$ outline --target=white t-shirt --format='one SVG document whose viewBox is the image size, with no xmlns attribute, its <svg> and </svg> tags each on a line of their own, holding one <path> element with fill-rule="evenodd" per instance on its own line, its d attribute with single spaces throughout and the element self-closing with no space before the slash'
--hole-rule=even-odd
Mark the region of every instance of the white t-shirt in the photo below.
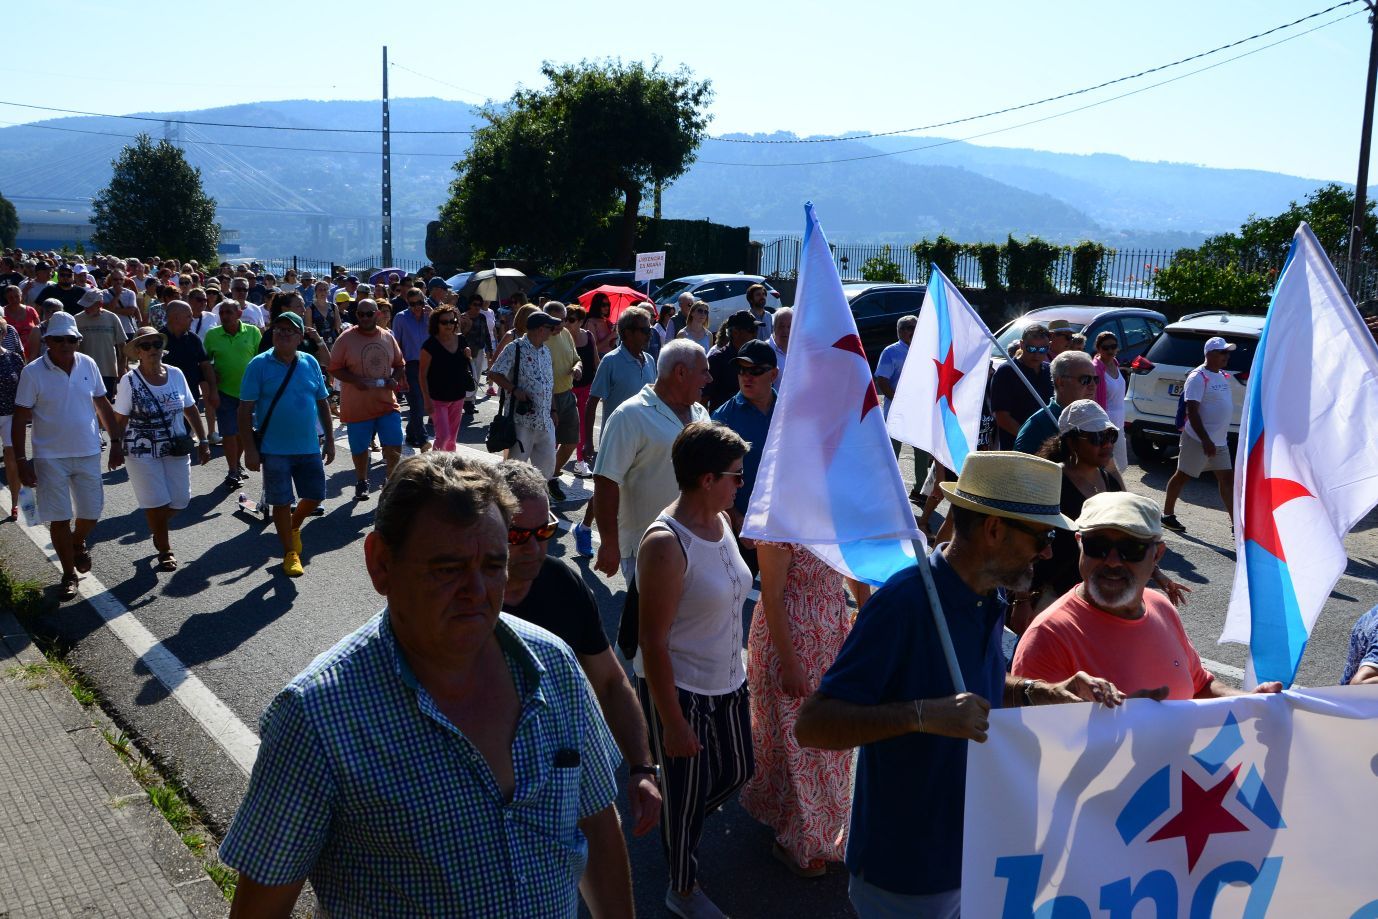
<svg viewBox="0 0 1378 919">
<path fill-rule="evenodd" d="M 192 316 L 190 330 L 199 337 L 204 344 L 207 335 L 210 330 L 221 326 L 221 321 L 218 314 L 208 309 L 203 311 L 200 317 Z"/>
<path fill-rule="evenodd" d="M 267 311 L 261 307 L 247 300 L 243 306 L 243 310 L 241 320 L 246 323 L 256 326 L 261 330 L 266 327 L 267 319 Z"/>
<path fill-rule="evenodd" d="M 105 308 L 117 313 L 127 336 L 132 336 L 137 330 L 139 326 L 139 320 L 134 317 L 118 313 L 113 302 L 114 298 L 108 289 L 102 292 L 102 303 Z M 138 306 L 135 292 L 126 288 L 121 290 L 119 300 L 119 307 L 126 308 Z"/>
<path fill-rule="evenodd" d="M 1184 400 L 1198 402 L 1202 424 L 1214 445 L 1225 446 L 1229 427 L 1233 413 L 1233 395 L 1229 376 L 1224 372 L 1210 372 L 1202 364 L 1189 373 L 1184 386 Z M 1183 428 L 1183 434 L 1199 441 L 1194 427 L 1188 419 Z"/>
<path fill-rule="evenodd" d="M 55 366 L 47 355 L 26 365 L 21 374 L 15 399 L 15 405 L 31 409 L 33 419 L 30 457 L 50 459 L 90 456 L 101 453 L 100 430 L 92 398 L 105 396 L 106 390 L 99 368 L 90 357 L 77 351 L 70 374 Z"/>
<path fill-rule="evenodd" d="M 123 375 L 118 382 L 114 407 L 116 412 L 129 418 L 123 441 L 127 457 L 160 459 L 167 456 L 173 437 L 187 433 L 184 410 L 196 403 L 181 369 L 165 364 L 168 380 L 161 385 L 154 385 L 135 369 Z"/>
</svg>

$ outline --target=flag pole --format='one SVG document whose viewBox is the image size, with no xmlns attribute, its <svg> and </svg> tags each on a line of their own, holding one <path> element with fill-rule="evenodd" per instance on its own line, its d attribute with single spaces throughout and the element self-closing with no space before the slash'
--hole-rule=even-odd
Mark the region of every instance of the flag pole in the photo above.
<svg viewBox="0 0 1378 919">
<path fill-rule="evenodd" d="M 922 540 L 916 539 L 911 541 L 917 559 L 917 563 L 929 602 L 930 608 L 948 668 L 956 693 L 961 694 L 967 691 L 957 658 L 939 596 L 932 575 L 925 546 Z"/>
</svg>

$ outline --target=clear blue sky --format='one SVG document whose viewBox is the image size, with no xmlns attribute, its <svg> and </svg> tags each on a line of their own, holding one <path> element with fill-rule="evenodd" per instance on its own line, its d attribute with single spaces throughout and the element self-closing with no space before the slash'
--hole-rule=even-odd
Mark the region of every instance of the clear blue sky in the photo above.
<svg viewBox="0 0 1378 919">
<path fill-rule="evenodd" d="M 381 45 L 388 44 L 392 60 L 427 76 L 392 69 L 391 94 L 465 100 L 505 99 L 517 85 L 540 86 L 540 61 L 617 57 L 686 65 L 715 86 L 712 132 L 791 131 L 805 135 L 901 129 L 959 118 L 1080 88 L 1213 48 L 1325 8 L 1335 0 L 1160 0 L 1151 4 L 1081 0 L 1025 2 L 728 3 L 646 4 L 592 0 L 577 4 L 517 0 L 479 6 L 434 0 L 310 3 L 246 1 L 228 5 L 119 0 L 69 0 L 58 8 L 23 2 L 5 16 L 14 51 L 0 68 L 4 100 L 111 113 L 194 109 L 270 99 L 372 99 L 380 96 Z M 1369 36 L 1366 16 L 1361 14 L 1235 62 L 1081 112 L 980 138 L 977 143 L 1259 169 L 1352 182 L 1355 176 Z M 1193 70 L 1361 9 L 1358 2 L 1276 36 L 1092 95 L 932 133 L 965 138 L 1065 110 Z M 0 121 L 22 122 L 54 116 L 0 104 Z M 705 143 L 703 159 L 731 159 L 731 145 Z"/>
</svg>

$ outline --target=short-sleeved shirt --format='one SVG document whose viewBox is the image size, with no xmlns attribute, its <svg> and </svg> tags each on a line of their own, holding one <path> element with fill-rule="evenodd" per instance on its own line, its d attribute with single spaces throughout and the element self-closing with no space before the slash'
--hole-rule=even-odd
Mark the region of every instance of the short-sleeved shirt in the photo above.
<svg viewBox="0 0 1378 919">
<path fill-rule="evenodd" d="M 208 360 L 202 340 L 189 330 L 180 336 L 173 336 L 163 328 L 166 339 L 166 347 L 163 357 L 163 364 L 175 367 L 181 371 L 186 380 L 188 386 L 194 394 L 198 392 L 203 381 L 201 364 Z"/>
<path fill-rule="evenodd" d="M 38 312 L 31 306 L 21 306 L 18 311 L 18 317 L 12 318 L 0 311 L 0 315 L 4 315 L 8 326 L 14 329 L 23 348 L 27 349 L 29 337 L 31 330 L 40 324 L 40 318 Z M 25 354 L 28 359 L 38 356 Z"/>
<path fill-rule="evenodd" d="M 574 383 L 572 370 L 579 358 L 573 339 L 569 332 L 562 328 L 548 339 L 546 347 L 550 350 L 554 377 L 554 394 L 569 392 L 573 387 Z"/>
<path fill-rule="evenodd" d="M 640 392 L 620 405 L 605 422 L 593 474 L 609 479 L 621 488 L 617 524 L 621 558 L 634 558 L 642 535 L 663 509 L 675 499 L 679 491 L 671 460 L 671 445 L 685 426 L 678 415 L 658 397 L 652 384 L 647 384 Z M 700 403 L 691 405 L 691 421 L 709 421 L 708 412 Z"/>
<path fill-rule="evenodd" d="M 1186 379 L 1183 392 L 1183 400 L 1198 402 L 1201 421 L 1214 445 L 1225 445 L 1230 424 L 1233 414 L 1233 395 L 1229 375 L 1224 372 L 1210 372 L 1202 365 L 1190 371 Z M 1183 435 L 1199 441 L 1194 426 L 1188 421 L 1182 428 Z"/>
<path fill-rule="evenodd" d="M 124 371 L 122 348 L 128 337 L 120 317 L 104 308 L 95 314 L 85 311 L 76 315 L 75 322 L 82 339 L 78 346 L 79 352 L 93 359 L 104 377 L 119 377 Z"/>
<path fill-rule="evenodd" d="M 875 377 L 887 380 L 893 391 L 898 385 L 901 373 L 909 352 L 910 345 L 902 341 L 896 341 L 883 349 L 876 365 Z M 884 397 L 883 409 L 887 416 L 890 403 L 890 397 Z"/>
<path fill-rule="evenodd" d="M 532 411 L 524 413 L 518 412 L 513 416 L 518 427 L 534 430 L 554 430 L 554 424 L 551 413 L 554 380 L 550 349 L 546 346 L 536 347 L 525 337 L 515 339 L 498 355 L 490 369 L 491 373 L 500 374 L 509 381 L 513 380 L 513 370 L 519 354 L 521 362 L 516 374 L 516 386 L 531 396 Z"/>
<path fill-rule="evenodd" d="M 525 621 L 540 626 L 560 638 L 580 656 L 592 656 L 600 654 L 610 646 L 602 625 L 594 595 L 575 568 L 563 559 L 547 556 L 523 601 L 514 605 L 504 605 L 504 611 Z"/>
<path fill-rule="evenodd" d="M 593 694 L 570 649 L 545 630 L 504 614 L 494 632 L 515 683 L 522 708 L 511 747 L 516 788 L 509 802 L 499 794 L 485 759 L 418 682 L 395 639 L 385 610 L 318 658 L 280 692 L 260 719 L 261 747 L 247 791 L 219 854 L 223 861 L 260 884 L 281 885 L 309 878 L 325 912 L 334 917 L 437 916 L 574 917 L 578 907 L 577 886 L 586 864 L 588 844 L 577 823 L 611 805 L 615 795 L 615 768 L 621 759 Z"/>
<path fill-rule="evenodd" d="M 1156 590 L 1146 589 L 1143 595 L 1145 615 L 1132 621 L 1101 611 L 1080 596 L 1075 586 L 1035 618 L 1016 647 L 1012 670 L 1020 676 L 1058 683 L 1081 671 L 1109 680 L 1126 693 L 1167 686 L 1170 700 L 1192 699 L 1214 679 L 1203 667 L 1170 600 Z"/>
<path fill-rule="evenodd" d="M 1359 618 L 1351 632 L 1348 656 L 1341 684 L 1349 684 L 1361 666 L 1367 665 L 1378 668 L 1378 605 Z"/>
<path fill-rule="evenodd" d="M 37 302 L 41 304 L 46 299 L 58 299 L 63 305 L 65 311 L 74 314 L 79 313 L 81 309 L 79 302 L 87 289 L 73 284 L 63 289 L 59 284 L 53 283 L 43 289 L 38 295 Z"/>
<path fill-rule="evenodd" d="M 32 410 L 31 457 L 53 459 L 97 455 L 101 452 L 100 430 L 93 401 L 94 397 L 107 395 L 100 369 L 92 359 L 76 352 L 70 374 L 55 366 L 48 355 L 27 364 L 21 374 L 14 404 Z"/>
<path fill-rule="evenodd" d="M 296 368 L 276 404 L 260 448 L 262 455 L 301 455 L 318 453 L 320 449 L 317 436 L 318 402 L 330 396 L 318 363 L 311 355 L 298 353 Z M 254 428 L 261 429 L 270 407 L 290 367 L 270 351 L 258 355 L 249 362 L 243 376 L 239 398 L 244 402 L 254 401 Z"/>
<path fill-rule="evenodd" d="M 422 346 L 429 336 L 429 312 L 424 311 L 421 317 L 415 317 L 407 303 L 394 313 L 390 326 L 390 330 L 401 349 L 405 362 L 419 361 Z"/>
<path fill-rule="evenodd" d="M 589 391 L 590 396 L 598 398 L 603 404 L 604 425 L 618 406 L 641 391 L 644 386 L 654 383 L 656 379 L 656 363 L 643 351 L 640 361 L 621 345 L 608 352 L 600 361 Z"/>
<path fill-rule="evenodd" d="M 332 350 L 329 369 L 333 372 L 342 369 L 369 380 L 390 379 L 397 368 L 406 364 L 400 348 L 391 333 L 381 328 L 369 333 L 361 332 L 357 326 L 343 331 Z M 399 410 L 399 404 L 392 387 L 373 388 L 362 390 L 352 384 L 342 384 L 340 419 L 346 423 L 371 420 Z"/>
<path fill-rule="evenodd" d="M 960 888 L 968 741 L 926 733 L 909 733 L 860 747 L 846 858 L 847 869 L 873 885 L 898 895 L 938 894 Z M 955 692 L 920 572 L 912 566 L 893 576 L 863 607 L 838 656 L 819 686 L 820 695 L 866 706 L 950 696 Z M 929 555 L 933 577 L 967 689 L 999 708 L 1003 699 L 1005 672 L 1002 641 L 1006 607 L 1000 593 L 981 595 L 971 591 L 947 562 L 939 546 Z"/>
<path fill-rule="evenodd" d="M 773 333 L 773 316 L 772 312 L 763 308 L 759 315 L 753 310 L 751 310 L 752 316 L 763 324 L 757 327 L 756 338 L 762 341 L 768 341 L 771 337 Z"/>
<path fill-rule="evenodd" d="M 119 379 L 113 410 L 129 419 L 123 441 L 125 453 L 128 457 L 158 459 L 169 456 L 172 439 L 187 432 L 184 410 L 195 405 L 194 397 L 183 374 L 175 366 L 165 365 L 168 379 L 160 385 L 151 382 L 136 369 L 132 369 Z"/>
<path fill-rule="evenodd" d="M 232 336 L 224 326 L 216 327 L 207 333 L 204 343 L 205 350 L 214 367 L 219 391 L 235 398 L 239 398 L 241 381 L 248 364 L 257 353 L 262 334 L 258 328 L 241 320 L 238 331 Z"/>
<path fill-rule="evenodd" d="M 711 410 L 715 410 L 739 391 L 737 368 L 735 362 L 738 350 L 730 344 L 722 348 L 716 348 L 709 353 L 708 358 L 709 371 L 712 378 L 704 390 L 704 395 Z"/>
<path fill-rule="evenodd" d="M 1049 366 L 1043 363 L 1036 371 L 1029 370 L 1012 358 L 997 368 L 991 379 L 990 388 L 991 412 L 1007 411 L 1020 426 L 1053 397 L 1053 389 Z M 1015 435 L 1000 429 L 999 433 L 1001 450 L 1013 449 Z M 1034 396 L 1019 378 L 1020 373 L 1031 384 L 1038 395 Z"/>
<path fill-rule="evenodd" d="M 757 476 L 771 420 L 776 403 L 776 396 L 772 395 L 770 412 L 763 413 L 739 392 L 712 413 L 712 420 L 720 422 L 730 428 L 750 444 L 750 448 L 743 460 L 743 474 L 740 486 L 734 499 L 734 505 L 742 514 L 746 513 Z"/>
<path fill-rule="evenodd" d="M 4 354 L 0 354 L 0 417 L 13 415 L 20 376 L 25 366 L 24 356 L 20 351 L 7 348 Z"/>
<path fill-rule="evenodd" d="M 114 303 L 115 299 L 112 292 L 108 289 L 101 292 L 102 298 L 102 306 L 116 316 L 127 336 L 133 334 L 141 324 L 136 317 L 113 312 L 117 306 L 122 309 L 138 306 L 138 298 L 133 290 L 122 288 L 119 297 L 119 304 Z"/>
<path fill-rule="evenodd" d="M 1048 403 L 1048 411 L 1039 410 L 1033 414 L 1022 424 L 1014 443 L 1014 449 L 1020 452 L 1036 454 L 1048 438 L 1058 435 L 1059 431 L 1057 420 L 1063 412 L 1063 407 L 1054 399 Z"/>
</svg>

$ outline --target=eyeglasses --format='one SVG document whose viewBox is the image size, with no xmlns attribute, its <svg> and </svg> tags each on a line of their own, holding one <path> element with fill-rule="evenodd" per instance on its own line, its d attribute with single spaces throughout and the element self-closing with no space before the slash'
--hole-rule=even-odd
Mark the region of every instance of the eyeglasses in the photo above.
<svg viewBox="0 0 1378 919">
<path fill-rule="evenodd" d="M 540 527 L 530 528 L 509 526 L 508 537 L 508 546 L 519 546 L 527 544 L 533 536 L 540 542 L 545 542 L 552 538 L 559 528 L 559 521 L 552 513 L 547 523 Z"/>
<path fill-rule="evenodd" d="M 443 326 L 458 325 L 458 320 L 456 319 L 443 319 L 438 322 L 439 325 Z"/>
<path fill-rule="evenodd" d="M 159 340 L 150 339 L 137 342 L 137 349 L 144 351 L 159 351 L 163 350 L 163 343 Z"/>
<path fill-rule="evenodd" d="M 74 336 L 50 336 L 45 339 L 51 344 L 54 343 L 73 344 L 74 345 L 80 342 L 81 338 Z"/>
<path fill-rule="evenodd" d="M 1090 432 L 1077 430 L 1073 432 L 1081 439 L 1092 445 L 1098 446 L 1115 444 L 1119 438 L 1119 431 L 1115 429 L 1106 429 L 1101 431 Z"/>
<path fill-rule="evenodd" d="M 276 334 L 291 335 L 299 335 L 303 334 L 302 331 L 291 325 L 285 326 L 278 325 L 274 327 L 272 331 Z"/>
<path fill-rule="evenodd" d="M 769 372 L 772 368 L 765 365 L 754 365 L 748 366 L 738 365 L 738 373 L 753 377 L 759 377 Z"/>
<path fill-rule="evenodd" d="M 1036 551 L 1040 553 L 1056 538 L 1057 530 L 1053 529 L 1042 530 L 1029 527 L 1009 518 L 1001 518 L 1006 525 L 1022 532 L 1034 538 L 1036 545 Z"/>
<path fill-rule="evenodd" d="M 1089 558 L 1106 559 L 1113 548 L 1122 561 L 1128 563 L 1136 563 L 1142 561 L 1154 544 L 1154 542 L 1135 539 L 1112 539 L 1106 536 L 1091 534 L 1081 534 L 1081 546 L 1083 551 Z"/>
<path fill-rule="evenodd" d="M 579 321 L 579 319 L 574 317 L 566 317 L 563 321 L 567 324 L 577 324 Z"/>
<path fill-rule="evenodd" d="M 1115 352 L 1119 350 L 1119 345 L 1112 343 L 1100 345 L 1100 350 L 1105 351 L 1111 352 Z"/>
<path fill-rule="evenodd" d="M 376 311 L 356 311 L 355 315 L 358 317 L 363 318 L 376 316 Z"/>
<path fill-rule="evenodd" d="M 410 305 L 422 305 L 425 301 L 422 299 L 412 299 L 408 298 L 406 302 Z"/>
<path fill-rule="evenodd" d="M 717 473 L 719 477 L 733 476 L 737 478 L 739 484 L 744 483 L 744 470 L 732 471 L 730 470 Z"/>
<path fill-rule="evenodd" d="M 1024 348 L 1025 353 L 1038 354 L 1044 354 L 1050 351 L 1050 346 L 1028 346 Z"/>
<path fill-rule="evenodd" d="M 1094 375 L 1082 375 L 1078 376 L 1065 377 L 1075 381 L 1083 386 L 1089 386 L 1095 384 L 1097 377 Z"/>
<path fill-rule="evenodd" d="M 650 326 L 631 326 L 624 329 L 624 334 L 627 332 L 635 332 L 649 334 L 650 330 Z"/>
</svg>

